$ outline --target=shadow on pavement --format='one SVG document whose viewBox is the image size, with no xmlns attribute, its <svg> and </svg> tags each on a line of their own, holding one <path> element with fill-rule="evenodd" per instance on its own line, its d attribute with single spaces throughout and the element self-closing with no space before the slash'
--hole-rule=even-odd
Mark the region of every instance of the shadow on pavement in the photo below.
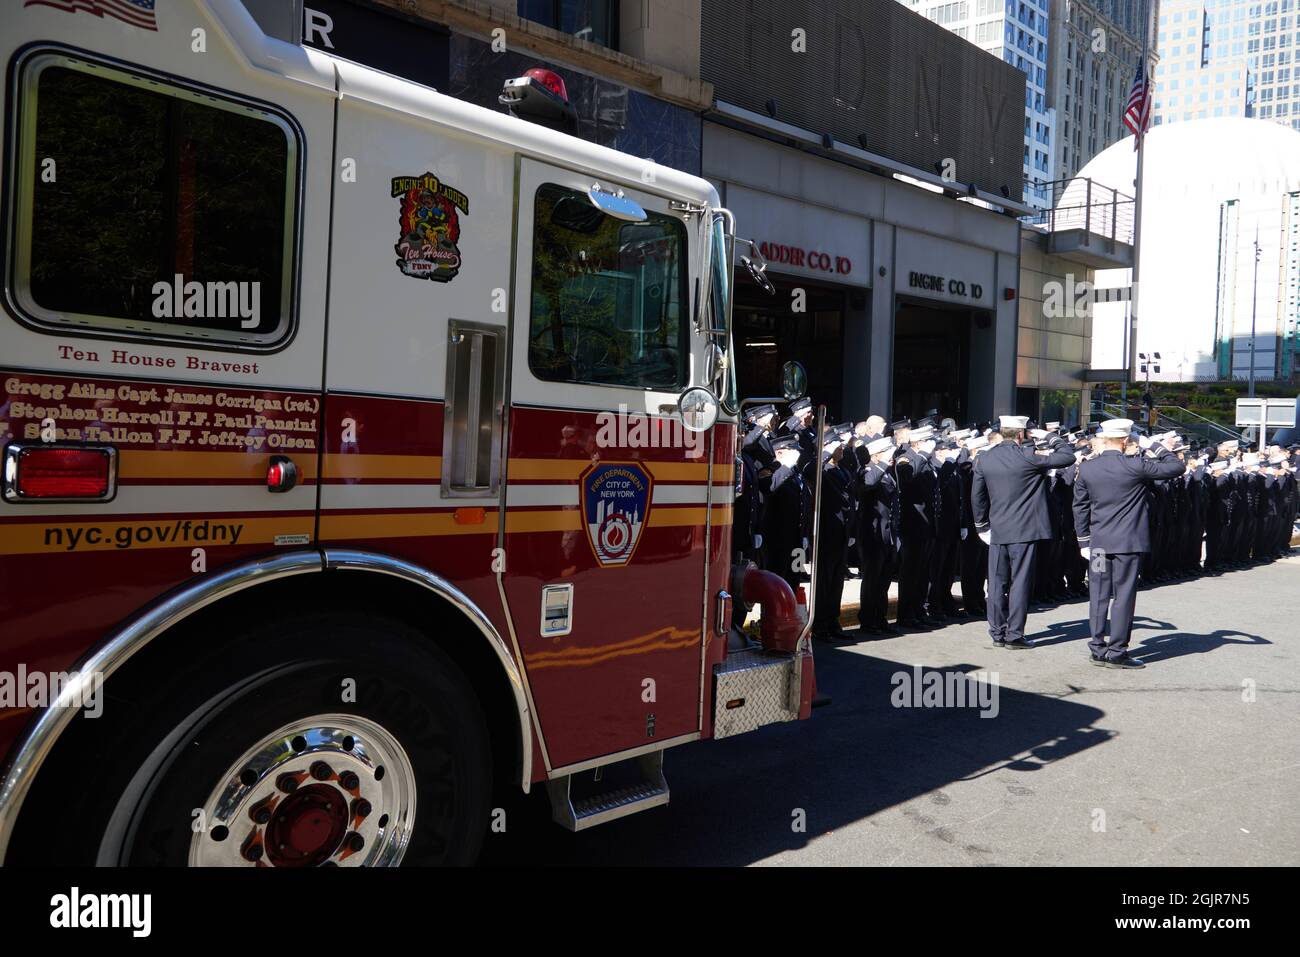
<svg viewBox="0 0 1300 957">
<path fill-rule="evenodd" d="M 929 792 L 936 805 L 949 803 L 943 785 L 999 771 L 1014 772 L 1024 782 L 1006 785 L 1015 794 L 1034 787 L 1033 772 L 1108 740 L 1113 734 L 1096 726 L 1104 711 L 1061 698 L 998 687 L 998 715 L 984 719 L 977 708 L 894 707 L 890 701 L 902 671 L 912 676 L 912 663 L 892 661 L 821 643 L 815 648 L 819 689 L 834 696 L 833 706 L 816 710 L 809 721 L 774 726 L 722 741 L 704 741 L 673 749 L 666 755 L 665 769 L 673 797 L 670 804 L 574 835 L 551 823 L 544 788 L 508 804 L 506 833 L 487 835 L 482 860 L 485 865 L 747 864 L 806 844 L 809 840 Z M 973 664 L 921 671 L 956 675 L 975 671 Z M 989 849 L 964 844 L 973 864 L 987 859 Z M 793 831 L 792 823 L 801 811 L 807 818 L 806 834 Z M 934 825 L 925 814 L 915 815 L 919 827 Z M 941 827 L 934 832 L 939 839 L 952 840 Z"/>
<path fill-rule="evenodd" d="M 1087 617 L 1081 619 L 1052 623 L 1040 631 L 1026 635 L 1026 639 L 1032 641 L 1037 645 L 1048 646 L 1079 640 L 1086 644 L 1090 636 L 1090 626 Z M 1137 614 L 1133 619 L 1131 640 L 1141 630 L 1153 629 L 1162 631 L 1173 630 L 1175 626 L 1167 622 Z"/>
<path fill-rule="evenodd" d="M 1202 634 L 1178 633 L 1152 636 L 1135 643 L 1132 648 L 1133 653 L 1147 663 L 1161 662 L 1188 655 L 1209 653 L 1228 645 L 1268 645 L 1273 643 L 1263 637 L 1231 629 L 1220 629 L 1210 633 Z"/>
<path fill-rule="evenodd" d="M 1263 637 L 1232 629 L 1223 629 L 1201 634 L 1178 631 L 1172 623 L 1140 615 L 1134 618 L 1130 652 L 1148 664 L 1171 660 L 1185 655 L 1210 653 L 1228 645 L 1266 645 L 1272 643 Z M 1046 628 L 1026 636 L 1037 645 L 1045 646 L 1074 641 L 1086 643 L 1090 635 L 1090 628 L 1087 619 L 1050 623 Z M 1154 630 L 1159 633 L 1142 638 L 1140 632 Z"/>
</svg>

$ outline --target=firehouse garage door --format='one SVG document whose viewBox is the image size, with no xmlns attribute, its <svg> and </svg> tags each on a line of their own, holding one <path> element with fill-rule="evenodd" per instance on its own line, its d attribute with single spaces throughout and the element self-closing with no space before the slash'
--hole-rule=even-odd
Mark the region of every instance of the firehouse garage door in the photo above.
<svg viewBox="0 0 1300 957">
<path fill-rule="evenodd" d="M 995 359 L 994 312 L 995 255 L 987 250 L 901 229 L 896 232 L 896 252 L 892 389 L 893 415 L 917 418 L 932 408 L 961 422 L 986 414 L 992 393 Z"/>
</svg>

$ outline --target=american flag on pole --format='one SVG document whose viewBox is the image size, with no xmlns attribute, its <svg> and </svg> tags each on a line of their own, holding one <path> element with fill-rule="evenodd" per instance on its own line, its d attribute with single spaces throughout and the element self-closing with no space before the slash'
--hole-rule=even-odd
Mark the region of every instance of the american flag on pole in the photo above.
<svg viewBox="0 0 1300 957">
<path fill-rule="evenodd" d="M 155 0 L 24 0 L 24 7 L 37 6 L 45 6 L 68 12 L 86 11 L 98 17 L 111 17 L 136 27 L 152 31 L 157 31 L 155 15 Z"/>
<path fill-rule="evenodd" d="M 1151 91 L 1145 55 L 1140 59 L 1136 72 L 1134 81 L 1123 116 L 1124 125 L 1135 135 L 1135 151 L 1138 147 L 1143 135 L 1149 126 L 1151 117 Z"/>
</svg>

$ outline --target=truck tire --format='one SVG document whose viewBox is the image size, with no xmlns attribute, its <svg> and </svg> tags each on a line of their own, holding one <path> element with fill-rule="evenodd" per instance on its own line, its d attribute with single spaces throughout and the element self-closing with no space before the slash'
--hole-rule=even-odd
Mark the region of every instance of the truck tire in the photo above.
<svg viewBox="0 0 1300 957">
<path fill-rule="evenodd" d="M 459 668 L 426 636 L 402 621 L 357 615 L 319 614 L 255 626 L 233 642 L 198 632 L 178 637 L 200 652 L 174 673 L 148 672 L 146 700 L 118 699 L 110 678 L 104 709 L 113 731 L 80 735 L 72 756 L 62 755 L 53 781 L 39 779 L 23 808 L 19 835 L 40 831 L 43 848 L 29 847 L 46 863 L 93 863 L 101 865 L 367 866 L 473 863 L 487 828 L 492 781 L 490 741 L 478 698 Z M 127 694 L 142 683 L 137 672 Z"/>
</svg>

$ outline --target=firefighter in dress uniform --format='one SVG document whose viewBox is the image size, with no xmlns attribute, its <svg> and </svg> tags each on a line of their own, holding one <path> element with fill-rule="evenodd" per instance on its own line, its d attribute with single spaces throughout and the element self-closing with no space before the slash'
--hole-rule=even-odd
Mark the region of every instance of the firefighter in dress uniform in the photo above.
<svg viewBox="0 0 1300 957">
<path fill-rule="evenodd" d="M 1038 545 L 1051 536 L 1047 483 L 1047 472 L 1074 464 L 1074 453 L 1059 435 L 1050 438 L 1048 454 L 1037 454 L 1032 443 L 1026 443 L 1028 416 L 1000 416 L 1001 443 L 982 454 L 975 465 L 972 487 L 973 505 L 978 533 L 989 547 L 988 615 L 989 633 L 995 648 L 1032 648 L 1023 635 L 1032 590 L 1035 561 Z"/>
<path fill-rule="evenodd" d="M 845 451 L 844 436 L 852 432 L 847 424 L 842 430 L 836 426 L 829 427 L 823 439 L 821 498 L 817 542 L 817 584 L 813 636 L 824 639 L 853 637 L 838 623 L 846 570 L 848 549 L 852 538 L 855 504 L 852 492 L 853 477 L 842 465 Z"/>
<path fill-rule="evenodd" d="M 954 440 L 946 439 L 931 454 L 931 466 L 936 472 L 938 487 L 936 499 L 935 542 L 931 560 L 928 599 L 928 613 L 938 621 L 960 618 L 964 615 L 952 596 L 953 583 L 957 575 L 963 505 L 963 487 L 959 470 L 960 463 L 969 459 L 969 454 Z"/>
<path fill-rule="evenodd" d="M 900 487 L 901 503 L 901 521 L 899 531 L 902 542 L 899 567 L 898 625 L 915 630 L 926 630 L 938 623 L 926 614 L 926 605 L 929 589 L 930 561 L 935 539 L 935 504 L 938 493 L 938 480 L 925 447 L 934 432 L 931 426 L 909 428 L 905 420 L 894 424 L 894 432 L 899 448 L 894 460 L 895 475 Z"/>
<path fill-rule="evenodd" d="M 771 431 L 776 415 L 775 405 L 764 405 L 750 408 L 745 412 L 746 431 L 742 440 L 740 467 L 742 471 L 741 494 L 737 497 L 733 519 L 733 547 L 744 560 L 753 561 L 761 567 L 765 566 L 762 556 L 765 497 L 760 488 L 760 477 L 766 480 L 777 465 L 771 446 Z"/>
<path fill-rule="evenodd" d="M 1081 554 L 1090 561 L 1090 655 L 1094 664 L 1120 669 L 1138 669 L 1146 666 L 1128 652 L 1141 559 L 1152 547 L 1149 491 L 1152 482 L 1181 476 L 1186 467 L 1171 450 L 1176 440 L 1166 438 L 1161 444 L 1144 437 L 1139 444 L 1148 450 L 1146 454 L 1124 455 L 1123 448 L 1133 426 L 1132 420 L 1118 419 L 1103 423 L 1097 441 L 1097 456 L 1081 463 L 1074 485 L 1073 514 Z"/>
<path fill-rule="evenodd" d="M 789 414 L 781 425 L 778 434 L 782 436 L 791 435 L 797 437 L 805 474 L 812 467 L 816 448 L 816 436 L 814 435 L 813 420 L 814 415 L 812 399 L 806 396 L 789 403 Z"/>
<path fill-rule="evenodd" d="M 990 445 L 990 439 L 981 433 L 965 441 L 964 445 L 969 457 L 958 466 L 963 487 L 962 504 L 962 526 L 960 532 L 960 586 L 964 610 L 968 615 L 986 617 L 987 612 L 985 593 L 988 565 L 988 547 L 980 538 L 976 529 L 972 500 L 974 466 L 978 458 Z"/>
<path fill-rule="evenodd" d="M 772 440 L 771 445 L 777 466 L 768 476 L 759 478 L 759 487 L 766 500 L 762 529 L 766 569 L 780 576 L 797 592 L 800 579 L 801 558 L 806 556 L 807 538 L 804 531 L 810 520 L 810 497 L 799 468 L 801 455 L 799 440 L 795 435 L 785 435 Z"/>
<path fill-rule="evenodd" d="M 879 436 L 866 443 L 867 462 L 862 470 L 858 484 L 857 539 L 861 577 L 859 622 L 861 631 L 873 634 L 899 634 L 898 630 L 889 624 L 887 618 L 888 591 L 896 569 L 901 541 L 898 534 L 901 512 L 898 482 L 891 466 L 897 450 L 891 437 Z"/>
</svg>

